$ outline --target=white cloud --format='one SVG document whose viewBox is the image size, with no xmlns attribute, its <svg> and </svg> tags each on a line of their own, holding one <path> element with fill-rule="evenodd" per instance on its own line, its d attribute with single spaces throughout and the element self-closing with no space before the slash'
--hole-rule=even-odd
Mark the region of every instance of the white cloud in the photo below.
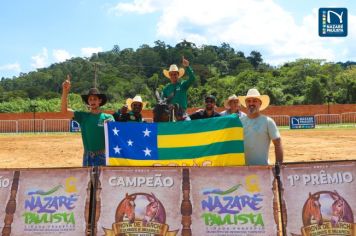
<svg viewBox="0 0 356 236">
<path fill-rule="evenodd" d="M 194 42 L 198 45 L 205 44 L 218 44 L 225 42 L 230 44 L 239 50 L 246 48 L 264 52 L 263 56 L 268 63 L 276 64 L 298 58 L 311 58 L 326 59 L 330 61 L 340 60 L 342 56 L 354 57 L 351 48 L 356 37 L 356 18 L 349 14 L 349 36 L 345 38 L 321 38 L 318 34 L 318 9 L 313 9 L 310 13 L 305 15 L 301 23 L 297 23 L 292 13 L 287 11 L 272 0 L 221 0 L 217 1 L 177 0 L 164 1 L 158 0 L 134 0 L 127 3 L 120 3 L 115 7 L 119 13 L 132 12 L 143 14 L 160 10 L 161 14 L 157 27 L 157 37 L 166 40 L 179 42 L 183 39 Z"/>
<path fill-rule="evenodd" d="M 81 52 L 82 56 L 87 57 L 91 57 L 93 53 L 103 52 L 101 51 L 103 51 L 102 47 L 91 48 L 89 47 L 87 48 L 81 48 Z"/>
<path fill-rule="evenodd" d="M 40 53 L 36 55 L 31 57 L 31 58 L 34 62 L 31 66 L 36 69 L 46 67 L 48 63 L 48 52 L 47 48 L 43 48 L 41 53 L 40 51 Z"/>
<path fill-rule="evenodd" d="M 156 11 L 160 9 L 166 5 L 170 2 L 166 0 L 135 0 L 131 3 L 123 3 L 121 2 L 117 4 L 113 7 L 108 10 L 111 12 L 115 12 L 113 13 L 119 14 L 127 12 L 132 12 L 142 14 L 151 13 Z"/>
<path fill-rule="evenodd" d="M 72 55 L 68 52 L 66 50 L 60 49 L 54 49 L 53 51 L 53 55 L 55 62 L 62 62 L 67 60 L 74 56 L 75 55 Z"/>
<path fill-rule="evenodd" d="M 0 71 L 10 71 L 19 72 L 21 71 L 21 67 L 19 63 L 12 63 L 14 64 L 9 64 L 1 65 L 0 67 Z"/>
</svg>

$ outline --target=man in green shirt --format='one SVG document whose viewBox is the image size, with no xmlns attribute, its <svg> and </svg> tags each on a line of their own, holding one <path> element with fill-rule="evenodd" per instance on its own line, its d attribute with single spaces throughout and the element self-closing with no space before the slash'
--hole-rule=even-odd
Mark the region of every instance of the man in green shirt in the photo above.
<svg viewBox="0 0 356 236">
<path fill-rule="evenodd" d="M 70 76 L 67 76 L 67 80 L 64 81 L 62 85 L 63 90 L 62 94 L 61 105 L 61 112 L 66 113 L 70 112 L 74 115 L 74 119 L 80 124 L 83 144 L 84 148 L 83 162 L 83 166 L 102 166 L 106 164 L 105 153 L 104 123 L 107 121 L 115 121 L 112 115 L 104 113 L 99 108 L 106 103 L 107 99 L 106 95 L 101 93 L 95 88 L 91 88 L 87 94 L 81 96 L 83 100 L 87 105 L 89 109 L 89 112 L 83 111 L 74 111 L 68 108 L 68 101 L 67 97 L 71 86 L 70 80 Z"/>
<path fill-rule="evenodd" d="M 163 98 L 169 98 L 169 104 L 178 104 L 185 112 L 187 108 L 187 91 L 192 84 L 194 83 L 195 79 L 194 73 L 192 69 L 189 65 L 189 61 L 182 57 L 182 65 L 185 67 L 189 77 L 188 80 L 178 80 L 183 76 L 185 72 L 184 68 L 180 68 L 178 69 L 177 65 L 173 64 L 170 66 L 169 70 L 163 70 L 163 74 L 172 82 L 166 85 L 163 90 Z"/>
</svg>

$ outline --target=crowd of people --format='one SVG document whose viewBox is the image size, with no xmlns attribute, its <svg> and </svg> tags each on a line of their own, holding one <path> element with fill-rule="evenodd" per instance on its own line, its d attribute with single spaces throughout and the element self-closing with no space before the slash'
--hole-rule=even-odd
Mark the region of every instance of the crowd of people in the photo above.
<svg viewBox="0 0 356 236">
<path fill-rule="evenodd" d="M 270 100 L 268 95 L 261 95 L 255 87 L 248 90 L 246 96 L 238 96 L 234 94 L 228 97 L 224 102 L 225 110 L 220 113 L 216 111 L 216 98 L 213 94 L 205 96 L 204 101 L 205 105 L 203 109 L 198 110 L 191 114 L 187 114 L 187 105 L 188 103 L 187 94 L 189 87 L 195 82 L 195 76 L 188 60 L 183 57 L 182 61 L 183 69 L 174 64 L 170 66 L 168 70 L 164 69 L 162 74 L 171 81 L 164 88 L 162 93 L 173 109 L 179 107 L 181 113 L 175 113 L 177 117 L 176 121 L 184 121 L 216 117 L 236 114 L 239 118 L 243 126 L 245 159 L 247 165 L 269 165 L 268 158 L 270 143 L 274 143 L 274 150 L 276 163 L 279 164 L 283 162 L 283 151 L 281 137 L 276 124 L 273 119 L 260 113 L 269 106 Z M 140 95 L 127 99 L 126 104 L 113 114 L 106 114 L 99 108 L 107 102 L 107 96 L 99 92 L 97 88 L 91 88 L 87 94 L 81 95 L 83 102 L 88 106 L 89 112 L 68 110 L 68 103 L 67 98 L 71 87 L 70 76 L 67 76 L 67 78 L 63 83 L 61 110 L 64 113 L 70 112 L 81 127 L 84 150 L 83 159 L 83 166 L 100 166 L 105 165 L 105 150 L 104 123 L 109 121 L 128 122 L 145 122 L 141 113 L 147 104 Z M 186 80 L 181 79 L 184 75 L 186 71 L 189 78 Z M 241 111 L 242 106 L 246 109 L 246 113 Z"/>
</svg>

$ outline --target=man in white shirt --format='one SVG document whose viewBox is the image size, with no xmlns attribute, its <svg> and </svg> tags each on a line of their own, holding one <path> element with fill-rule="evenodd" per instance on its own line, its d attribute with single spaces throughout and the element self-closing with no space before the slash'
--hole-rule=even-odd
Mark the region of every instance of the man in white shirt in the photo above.
<svg viewBox="0 0 356 236">
<path fill-rule="evenodd" d="M 229 96 L 224 102 L 224 107 L 227 109 L 221 112 L 220 113 L 221 116 L 224 116 L 233 114 L 237 114 L 239 117 L 240 118 L 244 116 L 246 116 L 246 114 L 240 110 L 241 108 L 241 104 L 238 98 L 234 93 L 233 95 Z"/>
</svg>

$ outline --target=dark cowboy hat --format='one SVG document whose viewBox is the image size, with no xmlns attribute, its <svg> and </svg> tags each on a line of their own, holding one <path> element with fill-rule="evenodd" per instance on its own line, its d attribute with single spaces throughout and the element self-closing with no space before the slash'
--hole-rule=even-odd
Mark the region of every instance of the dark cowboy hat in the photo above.
<svg viewBox="0 0 356 236">
<path fill-rule="evenodd" d="M 103 100 L 102 101 L 100 105 L 101 106 L 105 105 L 107 101 L 107 98 L 105 94 L 101 94 L 97 88 L 91 88 L 88 92 L 88 94 L 81 95 L 83 101 L 87 104 L 88 104 L 88 99 L 90 95 L 96 95 L 99 99 Z"/>
</svg>

